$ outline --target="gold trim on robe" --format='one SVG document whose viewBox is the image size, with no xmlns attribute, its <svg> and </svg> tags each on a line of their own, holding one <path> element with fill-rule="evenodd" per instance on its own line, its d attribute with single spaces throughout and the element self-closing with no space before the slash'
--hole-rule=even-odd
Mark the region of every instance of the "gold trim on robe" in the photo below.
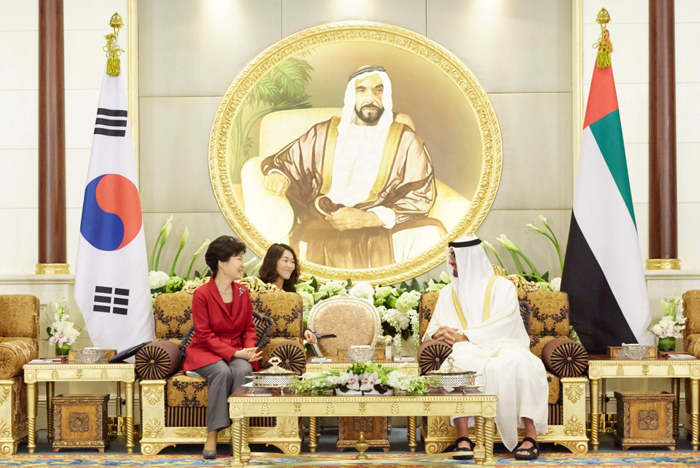
<svg viewBox="0 0 700 468">
<path fill-rule="evenodd" d="M 492 291 L 498 275 L 493 275 L 490 279 L 485 294 L 482 323 L 489 319 L 491 310 L 491 299 Z M 452 292 L 452 297 L 454 306 L 463 329 L 468 329 L 468 323 L 462 309 L 457 297 L 456 290 L 453 285 Z"/>
</svg>

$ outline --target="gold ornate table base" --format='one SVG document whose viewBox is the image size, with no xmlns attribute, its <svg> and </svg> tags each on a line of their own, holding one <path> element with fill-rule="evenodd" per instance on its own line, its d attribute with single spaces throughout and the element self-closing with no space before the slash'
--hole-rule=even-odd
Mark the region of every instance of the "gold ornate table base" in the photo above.
<svg viewBox="0 0 700 468">
<path fill-rule="evenodd" d="M 415 434 L 415 415 L 429 416 L 444 416 L 467 415 L 474 416 L 477 425 L 474 455 L 476 466 L 496 466 L 493 456 L 494 426 L 494 419 L 496 415 L 497 397 L 478 393 L 464 395 L 435 393 L 421 396 L 303 396 L 275 393 L 271 396 L 255 396 L 249 389 L 241 387 L 228 399 L 230 415 L 232 422 L 231 430 L 232 438 L 232 468 L 241 468 L 248 464 L 250 455 L 248 444 L 248 418 L 273 414 L 279 417 L 289 416 L 302 417 L 310 417 L 310 447 L 315 449 L 317 441 L 317 426 L 315 417 L 338 417 L 363 415 L 372 416 L 409 416 L 409 445 L 415 450 L 416 445 Z M 322 461 L 314 458 L 314 462 Z"/>
<path fill-rule="evenodd" d="M 126 384 L 126 420 L 127 450 L 129 454 L 133 453 L 134 443 L 134 395 L 135 365 L 126 363 L 113 364 L 105 363 L 90 364 L 56 363 L 54 364 L 28 364 L 24 366 L 25 380 L 27 387 L 28 433 L 28 450 L 30 454 L 34 453 L 36 446 L 37 383 L 46 381 L 47 405 L 47 427 L 50 441 L 53 437 L 54 422 L 53 417 L 53 406 L 54 386 L 55 382 L 81 382 L 90 381 L 113 382 L 122 382 Z"/>
<path fill-rule="evenodd" d="M 601 355 L 589 357 L 589 372 L 591 403 L 591 436 L 590 441 L 592 450 L 599 450 L 599 430 L 601 410 L 601 398 L 600 385 L 608 378 L 660 378 L 671 379 L 674 398 L 673 414 L 674 424 L 674 436 L 678 435 L 680 384 L 681 379 L 689 377 L 691 384 L 691 413 L 689 417 L 691 425 L 691 441 L 694 451 L 700 447 L 699 405 L 700 371 L 700 360 L 696 359 L 688 360 L 670 360 L 664 357 L 654 359 L 634 360 L 620 360 Z"/>
</svg>

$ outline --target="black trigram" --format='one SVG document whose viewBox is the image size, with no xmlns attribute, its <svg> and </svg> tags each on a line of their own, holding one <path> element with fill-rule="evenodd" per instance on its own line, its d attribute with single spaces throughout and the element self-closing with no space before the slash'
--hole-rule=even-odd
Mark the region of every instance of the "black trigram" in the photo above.
<svg viewBox="0 0 700 468">
<path fill-rule="evenodd" d="M 127 111 L 102 108 L 98 108 L 97 113 L 96 125 L 94 133 L 114 137 L 123 137 L 126 135 L 127 117 Z"/>
<path fill-rule="evenodd" d="M 127 315 L 129 291 L 128 289 L 116 288 L 101 286 L 96 286 L 95 291 L 93 311 L 98 312 L 111 313 L 123 315 Z"/>
</svg>

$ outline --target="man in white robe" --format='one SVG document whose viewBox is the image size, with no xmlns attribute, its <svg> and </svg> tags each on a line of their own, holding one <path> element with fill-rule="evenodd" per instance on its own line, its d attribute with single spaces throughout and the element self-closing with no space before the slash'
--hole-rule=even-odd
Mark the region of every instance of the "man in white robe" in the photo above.
<svg viewBox="0 0 700 468">
<path fill-rule="evenodd" d="M 478 238 L 460 238 L 448 246 L 448 262 L 453 282 L 441 290 L 435 310 L 423 340 L 442 340 L 453 346 L 452 355 L 455 366 L 463 370 L 474 371 L 481 376 L 477 381 L 485 386 L 485 392 L 498 396 L 498 408 L 495 420 L 504 444 L 511 451 L 517 446 L 518 428 L 524 428 L 526 437 L 514 452 L 517 459 L 535 459 L 539 454 L 536 434 L 546 434 L 548 430 L 548 384 L 544 365 L 530 350 L 530 341 L 519 312 L 519 304 L 515 287 L 510 281 L 495 274 Z M 468 417 L 450 418 L 457 431 L 457 451 L 474 449 L 469 437 Z M 457 458 L 468 459 L 466 455 Z"/>
</svg>

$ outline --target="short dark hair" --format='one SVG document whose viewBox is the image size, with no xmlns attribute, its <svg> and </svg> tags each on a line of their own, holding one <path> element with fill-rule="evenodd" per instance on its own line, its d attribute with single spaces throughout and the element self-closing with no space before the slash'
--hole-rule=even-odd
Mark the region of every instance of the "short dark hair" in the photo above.
<svg viewBox="0 0 700 468">
<path fill-rule="evenodd" d="M 231 257 L 246 253 L 246 245 L 238 239 L 232 236 L 228 236 L 224 235 L 219 237 L 209 244 L 205 257 L 205 262 L 212 272 L 212 277 L 215 278 L 218 272 L 218 261 L 227 262 Z"/>
<path fill-rule="evenodd" d="M 277 261 L 281 258 L 285 251 L 289 251 L 293 256 L 295 264 L 295 268 L 289 279 L 285 280 L 283 284 L 283 290 L 287 292 L 296 292 L 295 284 L 297 283 L 300 273 L 299 263 L 295 251 L 288 245 L 280 243 L 276 243 L 271 245 L 266 254 L 258 274 L 259 278 L 266 283 L 272 283 L 276 282 L 278 278 L 277 267 Z"/>
</svg>

